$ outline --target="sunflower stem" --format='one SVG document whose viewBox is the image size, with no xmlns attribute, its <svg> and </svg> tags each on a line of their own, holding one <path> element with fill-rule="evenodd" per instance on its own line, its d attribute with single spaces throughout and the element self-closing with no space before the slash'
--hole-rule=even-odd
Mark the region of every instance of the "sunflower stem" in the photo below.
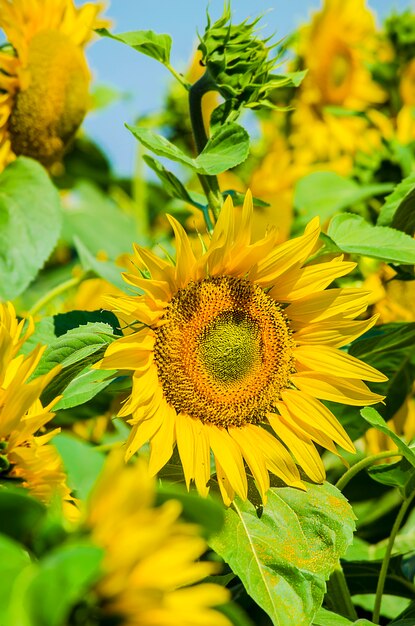
<svg viewBox="0 0 415 626">
<path fill-rule="evenodd" d="M 58 296 L 64 293 L 74 287 L 78 286 L 87 276 L 88 272 L 82 272 L 79 276 L 69 279 L 63 283 L 59 284 L 44 295 L 34 304 L 28 312 L 28 314 L 33 316 L 45 307 L 48 303 L 52 301 Z"/>
<path fill-rule="evenodd" d="M 211 78 L 207 70 L 203 76 L 190 87 L 189 92 L 189 109 L 192 128 L 195 143 L 198 155 L 202 152 L 208 141 L 202 113 L 202 99 L 204 94 L 208 92 L 216 89 L 216 85 Z M 216 175 L 208 175 L 198 174 L 199 179 L 207 199 L 209 208 L 212 212 L 217 221 L 223 202 L 223 200 Z M 212 226 L 206 223 L 208 230 Z M 204 211 L 205 221 L 206 215 Z"/>
<path fill-rule="evenodd" d="M 341 478 L 337 482 L 335 486 L 341 491 L 345 488 L 352 478 L 356 475 L 362 470 L 374 464 L 379 460 L 386 458 L 400 456 L 401 458 L 402 454 L 398 451 L 385 451 L 380 453 L 367 457 L 358 462 L 345 472 Z"/>
<path fill-rule="evenodd" d="M 413 491 L 408 498 L 403 501 L 392 528 L 388 541 L 385 554 L 383 559 L 378 581 L 376 591 L 374 607 L 372 619 L 373 623 L 379 624 L 382 599 L 386 578 L 391 556 L 395 539 L 400 528 L 404 517 L 415 496 L 415 491 Z"/>
<path fill-rule="evenodd" d="M 326 600 L 328 605 L 337 613 L 355 622 L 358 618 L 343 571 L 339 565 L 332 573 L 327 583 L 327 591 Z"/>
</svg>

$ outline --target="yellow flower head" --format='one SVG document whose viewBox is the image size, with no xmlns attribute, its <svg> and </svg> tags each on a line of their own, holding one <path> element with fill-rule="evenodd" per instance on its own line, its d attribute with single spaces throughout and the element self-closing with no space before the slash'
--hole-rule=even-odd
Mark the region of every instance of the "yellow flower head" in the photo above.
<svg viewBox="0 0 415 626">
<path fill-rule="evenodd" d="M 158 507 L 154 507 L 155 485 L 144 463 L 138 459 L 137 464 L 125 466 L 119 453 L 113 453 L 108 460 L 103 473 L 93 492 L 86 521 L 94 543 L 105 550 L 103 569 L 104 573 L 96 588 L 106 615 L 122 616 L 122 623 L 126 626 L 194 626 L 198 624 L 205 626 L 230 626 L 228 619 L 210 607 L 228 602 L 229 595 L 227 590 L 217 585 L 208 583 L 195 584 L 217 571 L 217 563 L 196 560 L 208 549 L 206 543 L 200 536 L 198 527 L 180 520 L 181 506 L 177 500 L 170 500 Z"/>
<path fill-rule="evenodd" d="M 90 75 L 82 48 L 91 37 L 93 29 L 98 26 L 97 15 L 102 6 L 88 3 L 77 9 L 72 0 L 0 0 L 0 26 L 5 32 L 9 45 L 0 50 L 0 171 L 17 155 L 30 156 L 49 166 L 60 159 L 67 144 L 81 124 L 89 104 L 88 91 Z"/>
<path fill-rule="evenodd" d="M 353 443 L 333 415 L 318 399 L 324 399 L 355 405 L 377 403 L 382 397 L 371 392 L 361 380 L 382 381 L 386 379 L 380 372 L 339 350 L 374 324 L 375 320 L 353 321 L 367 306 L 367 294 L 357 289 L 325 289 L 333 280 L 350 272 L 356 266 L 339 256 L 327 262 L 307 263 L 308 257 L 316 248 L 320 231 L 318 219 L 312 220 L 301 237 L 276 246 L 277 233 L 273 229 L 262 239 L 251 243 L 253 215 L 251 194 L 247 193 L 242 214 L 236 212 L 229 197 L 225 203 L 206 251 L 197 258 L 194 254 L 185 231 L 174 218 L 168 217 L 176 237 L 177 257 L 174 265 L 137 246 L 131 272 L 124 277 L 130 284 L 143 290 L 145 295 L 107 299 L 117 311 L 134 316 L 137 321 L 136 332 L 114 342 L 107 350 L 99 367 L 133 370 L 133 389 L 119 415 L 128 416 L 133 427 L 127 445 L 127 459 L 150 440 L 150 471 L 155 474 L 169 459 L 176 442 L 182 462 L 187 485 L 194 479 L 200 494 L 206 494 L 210 473 L 210 451 L 213 451 L 219 483 L 225 502 L 229 503 L 236 493 L 242 498 L 247 498 L 246 462 L 264 499 L 269 484 L 269 470 L 288 484 L 304 488 L 294 459 L 312 480 L 321 482 L 325 474 L 315 443 L 335 452 L 334 441 L 348 451 L 354 451 Z M 152 278 L 142 277 L 146 269 Z"/>
<path fill-rule="evenodd" d="M 59 365 L 47 374 L 30 379 L 39 362 L 45 347 L 38 346 L 26 356 L 18 353 L 23 343 L 33 331 L 33 324 L 30 320 L 27 331 L 23 331 L 24 321 L 18 322 L 12 304 L 0 304 L 0 475 L 4 478 L 17 480 L 34 495 L 47 504 L 56 492 L 67 502 L 71 501 L 60 457 L 54 447 L 47 444 L 58 429 L 47 434 L 35 436 L 35 433 L 53 418 L 52 408 L 59 398 L 44 407 L 39 399 L 42 392 L 61 367 Z"/>
<path fill-rule="evenodd" d="M 365 4 L 365 0 L 325 0 L 323 8 L 315 14 L 310 25 L 304 27 L 300 32 L 300 54 L 304 60 L 304 66 L 309 70 L 302 86 L 303 98 L 312 104 L 327 105 L 339 105 L 358 110 L 365 109 L 369 104 L 383 101 L 384 95 L 381 89 L 372 79 L 366 64 L 373 59 L 376 30 L 374 17 Z"/>
</svg>

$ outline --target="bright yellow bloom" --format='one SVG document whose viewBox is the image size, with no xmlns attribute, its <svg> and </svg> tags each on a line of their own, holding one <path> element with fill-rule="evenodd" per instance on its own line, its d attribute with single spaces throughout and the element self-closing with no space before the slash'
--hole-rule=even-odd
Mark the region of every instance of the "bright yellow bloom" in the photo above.
<svg viewBox="0 0 415 626">
<path fill-rule="evenodd" d="M 367 9 L 365 0 L 325 0 L 323 8 L 314 15 L 310 25 L 304 26 L 299 32 L 299 52 L 304 60 L 304 67 L 309 70 L 301 88 L 301 98 L 310 104 L 317 105 L 339 105 L 355 110 L 365 110 L 370 104 L 384 101 L 384 94 L 380 88 L 373 80 L 367 66 L 370 61 L 374 60 L 374 52 L 376 44 L 376 31 L 374 15 Z"/>
<path fill-rule="evenodd" d="M 84 46 L 92 36 L 94 28 L 98 27 L 97 15 L 102 5 L 88 3 L 79 8 L 74 7 L 73 0 L 0 0 L 0 28 L 4 30 L 10 46 L 0 50 L 0 171 L 17 155 L 30 156 L 49 166 L 59 160 L 66 146 L 82 122 L 89 105 L 88 91 L 90 75 L 83 51 Z"/>
<path fill-rule="evenodd" d="M 24 342 L 33 331 L 33 321 L 29 322 L 27 330 L 23 331 L 24 321 L 18 322 L 12 304 L 0 304 L 0 474 L 5 478 L 18 480 L 35 496 L 47 504 L 54 494 L 58 494 L 67 504 L 69 513 L 70 491 L 66 484 L 66 479 L 61 460 L 55 448 L 47 443 L 60 429 L 41 435 L 34 435 L 53 418 L 52 408 L 59 398 L 54 399 L 49 405 L 44 407 L 39 399 L 40 395 L 59 370 L 58 366 L 46 374 L 29 380 L 39 362 L 46 346 L 38 346 L 26 356 L 18 353 Z"/>
<path fill-rule="evenodd" d="M 102 566 L 104 574 L 96 587 L 102 609 L 106 615 L 121 616 L 124 626 L 230 626 L 228 618 L 210 607 L 228 602 L 229 594 L 225 588 L 209 583 L 199 584 L 202 579 L 217 572 L 217 563 L 196 560 L 207 550 L 206 542 L 200 537 L 197 526 L 180 521 L 181 506 L 177 500 L 171 500 L 155 508 L 155 484 L 142 460 L 138 460 L 134 465 L 124 465 L 122 457 L 116 453 L 109 457 L 103 473 L 92 493 L 86 523 L 90 529 L 93 542 L 106 550 Z M 113 483 L 116 476 L 116 489 Z"/>
<path fill-rule="evenodd" d="M 269 470 L 291 486 L 303 487 L 295 461 L 313 481 L 320 482 L 325 478 L 324 468 L 314 443 L 336 452 L 334 442 L 352 453 L 354 445 L 333 415 L 318 399 L 324 399 L 351 405 L 367 405 L 380 401 L 382 397 L 371 392 L 361 380 L 384 381 L 385 375 L 338 349 L 364 333 L 377 320 L 352 321 L 367 308 L 367 293 L 354 289 L 325 289 L 334 280 L 350 272 L 356 266 L 339 256 L 327 262 L 305 263 L 318 245 L 320 229 L 317 218 L 310 223 L 301 237 L 276 246 L 277 233 L 273 229 L 262 239 L 251 243 L 253 215 L 251 196 L 248 192 L 242 213 L 235 211 L 230 198 L 225 202 L 206 251 L 197 258 L 192 251 L 186 232 L 174 218 L 168 217 L 176 237 L 177 258 L 174 265 L 137 246 L 131 272 L 125 276 L 126 281 L 144 291 L 144 295 L 107 299 L 116 310 L 134 316 L 137 321 L 135 333 L 115 341 L 107 350 L 99 367 L 133 370 L 133 389 L 119 416 L 132 416 L 129 421 L 133 427 L 127 445 L 127 459 L 150 440 L 150 470 L 154 475 L 168 462 L 176 442 L 182 462 L 187 485 L 194 479 L 200 494 L 206 494 L 210 473 L 210 451 L 213 451 L 219 483 L 225 503 L 232 501 L 235 493 L 245 500 L 247 492 L 246 462 L 264 499 L 269 485 Z M 142 277 L 145 270 L 152 278 Z"/>
</svg>

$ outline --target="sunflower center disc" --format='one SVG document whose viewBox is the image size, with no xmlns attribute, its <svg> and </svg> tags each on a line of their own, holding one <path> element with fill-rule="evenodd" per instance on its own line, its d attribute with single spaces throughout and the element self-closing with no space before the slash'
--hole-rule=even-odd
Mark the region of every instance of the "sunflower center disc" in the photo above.
<svg viewBox="0 0 415 626">
<path fill-rule="evenodd" d="M 226 426 L 240 426 L 247 423 L 257 423 L 262 420 L 278 398 L 282 389 L 288 386 L 293 364 L 293 342 L 286 318 L 279 305 L 260 288 L 247 280 L 225 276 L 220 276 L 193 283 L 178 291 L 167 308 L 163 323 L 156 331 L 157 336 L 154 354 L 165 396 L 178 413 L 182 412 L 203 422 Z"/>
<path fill-rule="evenodd" d="M 200 353 L 201 359 L 207 370 L 213 378 L 224 383 L 230 383 L 242 380 L 249 372 L 257 360 L 261 358 L 260 333 L 258 324 L 240 311 L 226 311 L 218 316 L 200 337 Z"/>
<path fill-rule="evenodd" d="M 89 72 L 82 51 L 65 35 L 56 31 L 45 31 L 34 36 L 29 45 L 27 66 L 22 74 L 22 88 L 17 94 L 9 124 L 12 148 L 15 154 L 29 156 L 38 160 L 45 165 L 51 165 L 61 157 L 66 145 L 81 124 L 88 106 Z"/>
</svg>

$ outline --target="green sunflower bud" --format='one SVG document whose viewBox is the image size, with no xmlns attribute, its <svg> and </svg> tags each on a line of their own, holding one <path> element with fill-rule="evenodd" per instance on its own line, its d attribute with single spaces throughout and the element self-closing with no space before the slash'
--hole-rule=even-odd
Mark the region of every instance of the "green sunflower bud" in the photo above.
<svg viewBox="0 0 415 626">
<path fill-rule="evenodd" d="M 270 58 L 270 52 L 277 45 L 267 46 L 269 39 L 263 40 L 256 36 L 256 26 L 261 18 L 258 18 L 252 22 L 245 21 L 237 25 L 231 24 L 231 15 L 229 5 L 225 5 L 224 12 L 221 18 L 212 24 L 208 14 L 208 23 L 204 34 L 200 39 L 199 49 L 202 53 L 202 62 L 206 65 L 210 78 L 224 99 L 232 102 L 232 108 L 237 109 L 241 107 L 256 108 L 263 106 L 274 107 L 268 99 L 269 93 L 276 88 L 291 82 L 292 78 L 284 75 L 274 75 L 270 72 L 278 65 L 278 58 Z"/>
</svg>

